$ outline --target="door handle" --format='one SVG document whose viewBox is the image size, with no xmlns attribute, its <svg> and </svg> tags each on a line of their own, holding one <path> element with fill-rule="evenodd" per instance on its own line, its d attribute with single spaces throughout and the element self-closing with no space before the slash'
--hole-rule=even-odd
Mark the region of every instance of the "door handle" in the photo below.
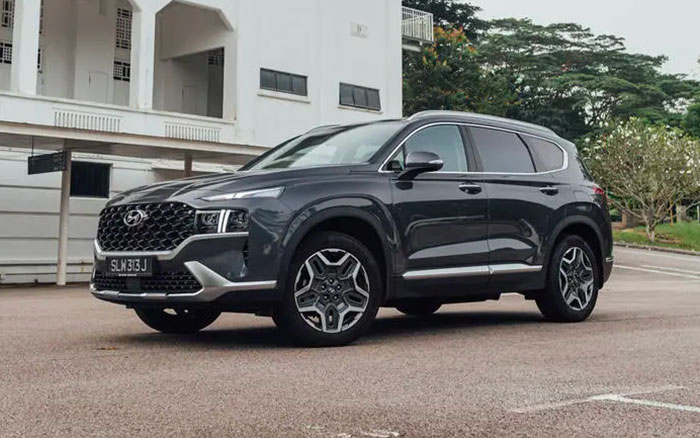
<svg viewBox="0 0 700 438">
<path fill-rule="evenodd" d="M 555 187 L 549 186 L 547 187 L 543 187 L 539 189 L 540 191 L 541 192 L 546 195 L 551 196 L 557 195 L 559 193 L 559 189 Z"/>
<path fill-rule="evenodd" d="M 483 189 L 480 185 L 467 183 L 464 183 L 459 185 L 459 189 L 464 192 L 470 194 L 477 194 L 481 193 Z"/>
</svg>

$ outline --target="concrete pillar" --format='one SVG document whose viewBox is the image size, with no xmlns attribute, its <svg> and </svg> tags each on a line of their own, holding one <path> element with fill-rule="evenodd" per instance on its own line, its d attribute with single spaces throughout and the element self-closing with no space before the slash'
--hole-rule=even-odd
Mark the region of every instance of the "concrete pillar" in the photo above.
<svg viewBox="0 0 700 438">
<path fill-rule="evenodd" d="M 184 165 L 184 177 L 188 177 L 192 176 L 192 171 L 193 163 L 192 156 L 189 152 L 185 154 Z"/>
<path fill-rule="evenodd" d="M 67 151 L 67 161 L 66 168 L 62 175 L 60 201 L 59 226 L 57 267 L 57 279 L 56 284 L 59 286 L 65 286 L 67 282 L 67 269 L 68 247 L 69 229 L 71 178 L 72 168 L 72 155 L 70 151 Z"/>
<path fill-rule="evenodd" d="M 39 43 L 40 21 L 41 0 L 21 0 L 15 2 L 12 63 L 10 87 L 10 91 L 30 95 L 37 95 L 37 81 L 38 75 L 37 66 Z"/>
<path fill-rule="evenodd" d="M 170 0 L 132 0 L 133 7 L 132 28 L 131 67 L 130 92 L 130 106 L 139 109 L 153 109 L 154 77 L 156 22 L 156 15 Z"/>
</svg>

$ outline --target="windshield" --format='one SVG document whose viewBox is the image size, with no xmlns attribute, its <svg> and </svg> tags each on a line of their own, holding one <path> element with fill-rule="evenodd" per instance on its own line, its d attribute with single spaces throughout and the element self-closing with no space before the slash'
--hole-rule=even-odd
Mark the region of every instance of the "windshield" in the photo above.
<svg viewBox="0 0 700 438">
<path fill-rule="evenodd" d="M 263 157 L 247 166 L 243 170 L 283 169 L 335 165 L 350 165 L 367 163 L 393 135 L 397 133 L 403 126 L 403 122 L 397 121 L 390 121 L 365 125 L 343 126 L 309 133 L 282 144 Z"/>
</svg>

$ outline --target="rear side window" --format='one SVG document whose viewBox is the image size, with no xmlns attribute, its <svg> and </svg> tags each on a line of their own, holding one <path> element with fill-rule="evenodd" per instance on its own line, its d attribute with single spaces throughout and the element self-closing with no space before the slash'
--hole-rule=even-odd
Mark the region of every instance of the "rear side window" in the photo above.
<svg viewBox="0 0 700 438">
<path fill-rule="evenodd" d="M 530 148 L 537 162 L 538 171 L 543 172 L 555 171 L 563 168 L 565 159 L 564 158 L 564 153 L 560 147 L 551 142 L 537 138 L 523 135 L 523 138 Z"/>
<path fill-rule="evenodd" d="M 443 160 L 444 164 L 441 172 L 467 172 L 468 168 L 464 145 L 460 130 L 457 126 L 451 125 L 441 125 L 422 129 L 409 138 L 404 147 L 406 155 L 411 152 L 431 152 L 436 154 Z"/>
<path fill-rule="evenodd" d="M 535 168 L 532 159 L 526 146 L 517 134 L 508 132 L 485 128 L 470 128 L 471 133 L 474 141 L 474 148 L 481 160 L 484 172 L 495 173 L 535 173 Z"/>
</svg>

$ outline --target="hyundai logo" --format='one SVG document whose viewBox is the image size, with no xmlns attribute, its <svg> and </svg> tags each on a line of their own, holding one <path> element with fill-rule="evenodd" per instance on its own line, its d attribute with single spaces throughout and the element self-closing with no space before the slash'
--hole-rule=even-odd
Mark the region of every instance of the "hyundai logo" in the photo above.
<svg viewBox="0 0 700 438">
<path fill-rule="evenodd" d="M 129 227 L 135 227 L 141 225 L 148 217 L 147 213 L 139 209 L 128 211 L 125 215 L 123 220 L 125 224 Z"/>
</svg>

